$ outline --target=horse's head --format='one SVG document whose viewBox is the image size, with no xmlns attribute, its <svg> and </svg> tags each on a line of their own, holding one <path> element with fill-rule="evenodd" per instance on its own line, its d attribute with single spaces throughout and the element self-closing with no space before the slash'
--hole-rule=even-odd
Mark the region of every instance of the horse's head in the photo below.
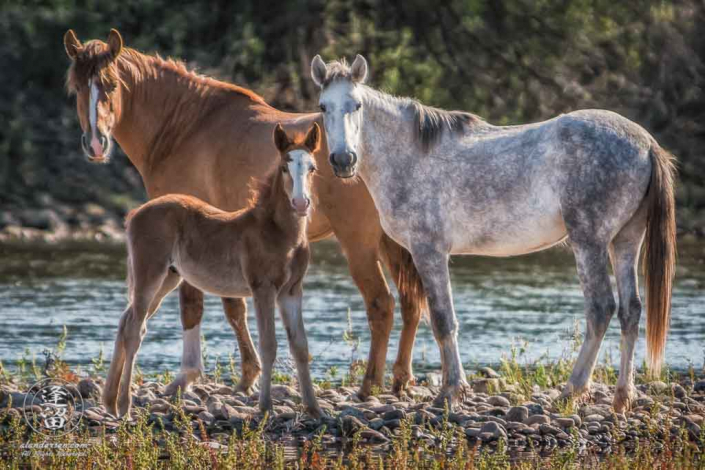
<svg viewBox="0 0 705 470">
<path fill-rule="evenodd" d="M 348 67 L 344 60 L 333 62 L 327 66 L 318 54 L 312 61 L 311 72 L 313 81 L 321 88 L 319 103 L 324 119 L 328 146 L 331 152 L 329 158 L 336 177 L 347 178 L 355 176 L 357 170 L 358 152 L 363 114 L 362 93 L 358 84 L 363 84 L 367 78 L 368 68 L 366 60 L 361 55 L 357 56 L 351 67 Z"/>
<path fill-rule="evenodd" d="M 313 123 L 303 140 L 294 140 L 289 137 L 280 124 L 275 127 L 274 136 L 274 142 L 280 154 L 280 170 L 282 174 L 284 191 L 285 191 L 293 209 L 299 217 L 307 217 L 311 203 L 311 190 L 313 175 L 316 170 L 315 161 L 313 154 L 320 148 L 321 140 L 321 132 L 317 123 Z"/>
<path fill-rule="evenodd" d="M 122 92 L 121 81 L 117 65 L 117 59 L 123 48 L 123 41 L 117 30 L 111 29 L 106 43 L 96 39 L 83 44 L 78 39 L 72 29 L 68 30 L 64 37 L 65 50 L 72 62 L 67 75 L 67 87 L 70 93 L 75 93 L 77 98 L 77 112 L 82 129 L 81 146 L 89 161 L 99 163 L 106 163 L 109 159 L 112 148 L 111 132 L 120 118 Z"/>
</svg>

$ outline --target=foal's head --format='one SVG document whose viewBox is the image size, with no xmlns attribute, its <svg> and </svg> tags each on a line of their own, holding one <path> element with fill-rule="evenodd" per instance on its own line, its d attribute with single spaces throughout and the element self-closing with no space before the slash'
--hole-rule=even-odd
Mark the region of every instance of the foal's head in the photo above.
<svg viewBox="0 0 705 470">
<path fill-rule="evenodd" d="M 319 101 L 320 108 L 323 113 L 328 146 L 331 151 L 329 159 L 336 176 L 343 178 L 347 178 L 355 176 L 358 160 L 358 152 L 363 114 L 362 89 L 357 85 L 365 83 L 368 72 L 368 66 L 366 60 L 361 55 L 357 56 L 351 67 L 348 67 L 345 61 L 335 62 L 327 66 L 318 54 L 313 60 L 311 67 L 312 80 L 322 89 Z"/>
<path fill-rule="evenodd" d="M 320 129 L 317 123 L 313 123 L 303 140 L 291 139 L 283 129 L 281 124 L 277 124 L 274 133 L 275 144 L 280 154 L 280 169 L 283 187 L 293 209 L 298 216 L 307 217 L 311 202 L 311 186 L 313 174 L 316 170 L 315 161 L 313 155 L 320 147 L 321 135 Z"/>
<path fill-rule="evenodd" d="M 92 40 L 82 45 L 72 30 L 68 30 L 64 37 L 65 50 L 72 62 L 68 72 L 67 83 L 68 91 L 77 95 L 77 112 L 82 129 L 81 146 L 88 160 L 97 163 L 107 163 L 112 149 L 111 132 L 120 117 L 121 109 L 121 82 L 117 65 L 117 59 L 123 48 L 123 41 L 117 30 L 111 29 L 106 43 L 99 40 Z"/>
</svg>

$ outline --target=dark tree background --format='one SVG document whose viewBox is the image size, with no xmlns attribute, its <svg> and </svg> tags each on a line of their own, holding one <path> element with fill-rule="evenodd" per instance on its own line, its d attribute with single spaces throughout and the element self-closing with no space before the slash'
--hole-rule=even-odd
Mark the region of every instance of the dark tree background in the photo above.
<svg viewBox="0 0 705 470">
<path fill-rule="evenodd" d="M 316 92 L 309 77 L 309 62 L 317 52 L 327 60 L 362 52 L 371 64 L 371 84 L 394 94 L 415 96 L 429 105 L 472 111 L 499 125 L 542 120 L 573 109 L 595 107 L 611 109 L 641 124 L 679 158 L 678 221 L 681 233 L 705 234 L 705 181 L 703 177 L 705 134 L 704 64 L 705 52 L 705 1 L 525 0 L 456 0 L 432 2 L 418 0 L 239 1 L 217 0 L 179 5 L 169 0 L 80 1 L 48 0 L 1 3 L 0 11 L 0 231 L 19 225 L 49 228 L 56 224 L 77 228 L 109 216 L 116 220 L 145 197 L 140 179 L 121 153 L 107 166 L 89 165 L 79 151 L 79 131 L 74 102 L 63 91 L 67 62 L 61 36 L 72 27 L 81 39 L 105 38 L 111 26 L 120 30 L 128 47 L 182 58 L 199 71 L 252 88 L 275 106 L 289 110 L 314 111 Z"/>
</svg>

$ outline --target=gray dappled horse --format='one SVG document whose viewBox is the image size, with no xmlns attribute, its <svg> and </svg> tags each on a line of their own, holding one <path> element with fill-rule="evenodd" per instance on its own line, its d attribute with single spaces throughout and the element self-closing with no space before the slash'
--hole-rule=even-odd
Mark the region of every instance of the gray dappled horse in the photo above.
<svg viewBox="0 0 705 470">
<path fill-rule="evenodd" d="M 358 174 L 366 184 L 377 206 L 385 233 L 410 251 L 429 298 L 432 328 L 441 351 L 443 386 L 436 402 L 455 401 L 465 390 L 466 382 L 457 344 L 457 322 L 453 307 L 448 267 L 449 254 L 472 254 L 492 256 L 514 256 L 546 249 L 568 238 L 576 259 L 577 269 L 585 297 L 587 333 L 570 378 L 563 391 L 563 396 L 579 396 L 589 391 L 590 379 L 603 338 L 615 309 L 621 324 L 621 364 L 613 406 L 618 413 L 628 407 L 633 395 L 633 359 L 641 310 L 636 269 L 641 245 L 645 239 L 644 265 L 647 299 L 647 349 L 650 371 L 658 373 L 662 361 L 669 319 L 672 279 L 675 267 L 674 169 L 671 156 L 640 126 L 615 113 L 602 110 L 580 110 L 538 123 L 514 126 L 494 126 L 469 113 L 430 108 L 410 99 L 393 97 L 364 85 L 368 70 L 366 60 L 359 54 L 350 68 L 343 60 L 326 65 L 318 55 L 312 62 L 312 79 L 321 89 L 320 100 L 332 166 L 337 177 L 348 178 Z M 608 271 L 610 259 L 617 280 L 619 306 L 618 310 L 612 293 Z"/>
</svg>

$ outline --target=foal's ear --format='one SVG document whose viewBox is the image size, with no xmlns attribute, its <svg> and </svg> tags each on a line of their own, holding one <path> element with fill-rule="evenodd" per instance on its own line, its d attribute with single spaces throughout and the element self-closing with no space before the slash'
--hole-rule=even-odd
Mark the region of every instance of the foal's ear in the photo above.
<svg viewBox="0 0 705 470">
<path fill-rule="evenodd" d="M 314 122 L 312 126 L 309 130 L 306 136 L 305 141 L 305 145 L 313 154 L 319 149 L 321 138 L 321 133 L 320 128 L 318 124 Z"/>
<path fill-rule="evenodd" d="M 280 123 L 278 123 L 275 128 L 273 138 L 276 146 L 280 153 L 284 152 L 290 144 L 289 139 L 286 133 Z"/>
<path fill-rule="evenodd" d="M 123 46 L 123 41 L 121 36 L 119 32 L 115 29 L 111 29 L 107 39 L 107 42 L 112 59 L 116 59 L 122 50 Z"/>
<path fill-rule="evenodd" d="M 351 67 L 351 71 L 352 81 L 356 83 L 365 83 L 368 73 L 368 65 L 366 59 L 362 55 L 358 54 L 355 59 Z"/>
<path fill-rule="evenodd" d="M 83 48 L 83 46 L 72 29 L 69 29 L 65 34 L 63 39 L 66 52 L 68 56 L 71 60 L 75 60 L 77 56 Z"/>
<path fill-rule="evenodd" d="M 322 88 L 327 74 L 327 69 L 326 65 L 322 59 L 320 55 L 316 55 L 312 61 L 311 66 L 311 76 L 313 80 L 316 85 Z"/>
</svg>

